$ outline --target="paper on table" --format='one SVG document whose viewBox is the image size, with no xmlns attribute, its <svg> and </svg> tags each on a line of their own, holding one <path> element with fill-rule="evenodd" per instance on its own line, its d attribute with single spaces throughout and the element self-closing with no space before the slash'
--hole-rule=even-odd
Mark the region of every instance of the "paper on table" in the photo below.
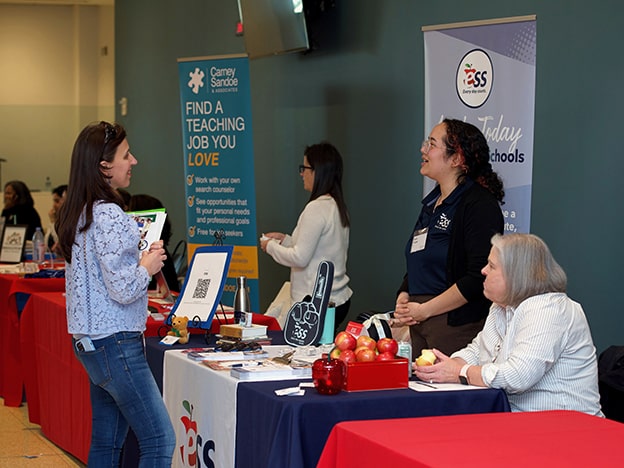
<svg viewBox="0 0 624 468">
<path fill-rule="evenodd" d="M 274 391 L 277 396 L 301 396 L 305 395 L 305 388 L 314 388 L 314 382 L 300 382 L 297 387 L 290 387 L 281 389 L 277 389 Z"/>
<path fill-rule="evenodd" d="M 230 374 L 231 376 L 240 380 L 251 381 L 282 380 L 312 378 L 311 367 L 293 368 L 286 365 L 280 364 L 270 361 L 265 361 L 262 365 L 254 367 L 246 367 L 232 368 Z"/>
<path fill-rule="evenodd" d="M 277 389 L 273 392 L 278 396 L 301 396 L 305 395 L 305 389 L 303 389 L 298 386 L 296 387 L 290 387 L 281 389 Z"/>
<path fill-rule="evenodd" d="M 410 381 L 408 384 L 409 388 L 415 391 L 422 392 L 450 391 L 465 390 L 484 389 L 484 387 L 480 387 L 476 386 L 459 384 L 453 383 L 433 383 L 431 384 L 427 382 L 417 381 Z"/>
<path fill-rule="evenodd" d="M 265 352 L 235 352 L 215 352 L 201 353 L 203 360 L 218 361 L 230 361 L 251 360 L 255 360 L 267 358 L 269 357 L 269 354 Z"/>
</svg>

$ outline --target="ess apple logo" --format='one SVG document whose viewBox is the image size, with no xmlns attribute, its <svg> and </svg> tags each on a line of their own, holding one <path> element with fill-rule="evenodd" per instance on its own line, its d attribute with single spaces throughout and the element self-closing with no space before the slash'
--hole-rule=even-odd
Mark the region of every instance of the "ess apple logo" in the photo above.
<svg viewBox="0 0 624 468">
<path fill-rule="evenodd" d="M 456 75 L 456 89 L 459 99 L 467 106 L 471 108 L 477 108 L 483 106 L 491 94 L 493 81 L 493 64 L 489 56 L 484 50 L 478 49 L 474 49 L 464 55 L 458 64 Z"/>
<path fill-rule="evenodd" d="M 186 399 L 181 403 L 188 414 L 181 417 L 180 420 L 184 426 L 186 443 L 180 446 L 180 451 L 182 462 L 184 466 L 196 466 L 197 458 L 197 422 L 192 420 L 193 407 Z"/>
</svg>

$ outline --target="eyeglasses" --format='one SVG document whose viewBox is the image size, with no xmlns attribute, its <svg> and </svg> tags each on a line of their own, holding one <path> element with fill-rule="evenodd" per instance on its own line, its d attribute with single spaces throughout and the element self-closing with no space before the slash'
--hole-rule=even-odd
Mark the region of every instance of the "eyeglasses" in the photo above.
<svg viewBox="0 0 624 468">
<path fill-rule="evenodd" d="M 313 170 L 313 168 L 309 166 L 304 165 L 300 165 L 298 166 L 299 174 L 302 174 L 306 169 Z"/>
<path fill-rule="evenodd" d="M 448 152 L 448 149 L 444 147 L 440 147 L 433 144 L 432 143 L 430 139 L 428 138 L 423 141 L 421 145 L 421 150 L 426 154 L 428 154 L 432 147 L 433 148 L 437 148 L 442 149 Z"/>
</svg>

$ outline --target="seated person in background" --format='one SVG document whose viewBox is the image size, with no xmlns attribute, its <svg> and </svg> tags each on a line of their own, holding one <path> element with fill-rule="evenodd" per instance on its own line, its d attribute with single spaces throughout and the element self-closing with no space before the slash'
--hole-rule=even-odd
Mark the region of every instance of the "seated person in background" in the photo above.
<svg viewBox="0 0 624 468">
<path fill-rule="evenodd" d="M 37 227 L 41 227 L 41 222 L 40 217 L 34 206 L 34 201 L 29 189 L 24 182 L 15 180 L 6 183 L 4 187 L 4 208 L 1 214 L 5 219 L 5 224 L 20 225 L 27 225 L 26 239 L 31 240 Z"/>
<path fill-rule="evenodd" d="M 600 406 L 596 352 L 586 318 L 581 306 L 566 295 L 567 275 L 557 263 L 546 245 L 539 237 L 529 234 L 494 235 L 488 262 L 481 272 L 485 275 L 484 293 L 493 303 L 483 329 L 467 347 L 452 354 L 450 358 L 434 348 L 436 363 L 431 366 L 414 366 L 416 376 L 426 382 L 459 382 L 482 387 L 500 388 L 506 391 L 513 411 L 573 410 L 603 417 Z"/>
<path fill-rule="evenodd" d="M 180 288 L 173 260 L 168 250 L 168 244 L 172 235 L 172 230 L 171 223 L 168 217 L 165 220 L 161 236 L 166 255 L 166 259 L 161 270 L 171 291 L 179 292 Z M 139 194 L 130 196 L 128 204 L 128 211 L 133 212 L 150 210 L 164 208 L 163 204 L 157 198 L 144 194 Z M 149 289 L 155 289 L 154 284 L 150 284 Z"/>
<path fill-rule="evenodd" d="M 65 199 L 68 185 L 61 185 L 53 189 L 52 194 L 52 207 L 48 214 L 50 222 L 45 234 L 45 245 L 49 248 L 52 253 L 59 254 L 58 245 L 58 237 L 54 225 L 56 221 L 58 212 Z"/>
</svg>

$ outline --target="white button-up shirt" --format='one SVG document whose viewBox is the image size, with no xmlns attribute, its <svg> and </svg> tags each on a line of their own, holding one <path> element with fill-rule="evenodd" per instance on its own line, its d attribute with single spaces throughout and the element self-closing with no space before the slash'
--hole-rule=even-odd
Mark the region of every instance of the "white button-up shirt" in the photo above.
<svg viewBox="0 0 624 468">
<path fill-rule="evenodd" d="M 594 415 L 603 416 L 599 403 L 597 359 L 589 327 L 581 305 L 573 301 L 565 293 L 548 293 L 526 299 L 517 308 L 492 305 L 483 329 L 468 346 L 452 355 L 463 359 L 469 364 L 482 366 L 481 375 L 486 385 L 493 388 L 500 388 L 506 391 L 512 411 L 535 411 L 561 409 L 579 411 Z"/>
</svg>

